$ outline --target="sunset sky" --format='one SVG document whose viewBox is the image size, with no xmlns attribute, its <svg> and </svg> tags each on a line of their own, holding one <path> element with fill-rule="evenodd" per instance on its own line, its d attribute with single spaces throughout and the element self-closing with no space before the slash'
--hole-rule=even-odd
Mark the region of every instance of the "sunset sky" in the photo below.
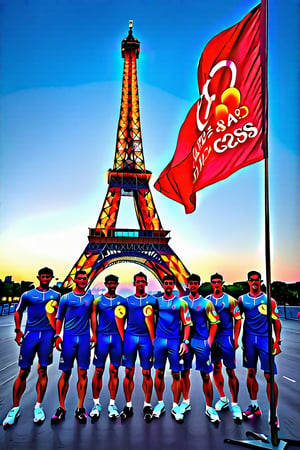
<svg viewBox="0 0 300 450">
<path fill-rule="evenodd" d="M 141 41 L 141 52 L 138 61 L 138 77 L 142 136 L 146 168 L 153 173 L 150 185 L 158 213 L 164 228 L 171 231 L 170 245 L 191 272 L 199 273 L 203 281 L 208 281 L 210 274 L 217 271 L 223 274 L 227 283 L 246 279 L 247 272 L 252 269 L 260 270 L 265 280 L 264 233 L 264 161 L 240 170 L 226 180 L 206 188 L 197 194 L 197 209 L 193 214 L 185 215 L 183 206 L 162 195 L 152 185 L 173 156 L 180 127 L 191 106 L 198 99 L 197 65 L 204 47 L 212 37 L 242 19 L 258 2 L 253 0 L 129 0 L 125 2 L 118 0 L 11 0 L 1 1 L 0 94 L 0 186 L 1 192 L 0 215 L 0 279 L 10 274 L 15 281 L 34 280 L 39 268 L 46 265 L 54 269 L 56 278 L 63 280 L 88 243 L 88 227 L 95 227 L 107 190 L 106 173 L 113 164 L 120 105 L 123 65 L 121 54 L 121 40 L 128 35 L 128 21 L 133 20 L 133 35 Z M 299 9 L 297 0 L 275 0 L 269 2 L 269 130 L 270 208 L 272 279 L 290 282 L 300 280 L 299 108 L 299 44 L 298 39 Z M 103 286 L 103 276 L 116 272 L 124 286 L 131 285 L 132 275 L 142 268 L 133 264 L 118 264 L 97 277 L 96 283 Z M 122 198 L 117 227 L 136 228 L 137 224 L 132 199 Z M 150 290 L 159 286 L 150 273 Z"/>
</svg>

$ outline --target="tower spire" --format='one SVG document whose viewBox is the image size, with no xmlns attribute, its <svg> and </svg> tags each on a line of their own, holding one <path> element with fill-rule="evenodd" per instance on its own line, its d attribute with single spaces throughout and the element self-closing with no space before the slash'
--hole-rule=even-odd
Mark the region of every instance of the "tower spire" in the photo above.
<svg viewBox="0 0 300 450">
<path fill-rule="evenodd" d="M 125 51 L 127 51 L 131 49 L 135 52 L 137 58 L 139 57 L 140 47 L 140 43 L 137 39 L 133 37 L 133 20 L 129 20 L 129 27 L 128 36 L 122 40 L 121 47 L 122 57 L 125 58 Z"/>
<path fill-rule="evenodd" d="M 137 39 L 133 37 L 132 29 L 134 21 L 130 20 L 128 36 L 122 40 L 121 49 L 121 53 L 124 60 L 123 74 L 122 91 L 120 114 L 118 126 L 116 148 L 114 164 L 114 170 L 121 171 L 145 171 L 145 167 L 142 142 L 140 121 L 139 100 L 137 74 L 137 66 L 136 61 L 139 56 L 140 48 L 140 43 Z"/>
</svg>

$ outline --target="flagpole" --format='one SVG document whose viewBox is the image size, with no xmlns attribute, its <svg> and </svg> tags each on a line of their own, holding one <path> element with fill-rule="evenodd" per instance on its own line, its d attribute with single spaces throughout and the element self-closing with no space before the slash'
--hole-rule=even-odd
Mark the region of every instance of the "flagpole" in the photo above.
<svg viewBox="0 0 300 450">
<path fill-rule="evenodd" d="M 272 319 L 271 288 L 271 259 L 270 236 L 270 208 L 269 185 L 269 156 L 268 123 L 269 116 L 268 115 L 268 0 L 262 0 L 261 3 L 262 8 L 261 13 L 261 44 L 262 70 L 263 82 L 262 86 L 263 90 L 263 111 L 264 141 L 265 163 L 265 254 L 266 270 L 267 304 L 268 328 L 268 344 L 269 356 L 270 378 L 270 416 L 271 438 L 272 444 L 277 446 L 279 442 L 277 428 L 275 424 L 276 416 L 274 369 L 273 341 L 272 334 L 273 326 Z"/>
<path fill-rule="evenodd" d="M 265 258 L 267 306 L 268 330 L 268 341 L 270 388 L 270 423 L 271 433 L 270 437 L 253 432 L 246 432 L 248 437 L 254 437 L 255 440 L 242 441 L 230 439 L 224 439 L 225 443 L 229 443 L 242 446 L 249 448 L 258 448 L 282 450 L 287 446 L 289 441 L 279 439 L 277 428 L 275 424 L 276 416 L 274 369 L 274 362 L 272 333 L 273 329 L 272 316 L 271 293 L 271 273 L 270 240 L 270 219 L 269 196 L 269 169 L 268 160 L 269 156 L 268 149 L 268 61 L 267 57 L 268 41 L 268 0 L 261 0 L 261 24 L 260 45 L 262 68 L 262 102 L 263 122 L 262 120 L 263 146 L 265 159 L 264 182 L 265 196 L 264 200 L 265 204 Z"/>
<path fill-rule="evenodd" d="M 265 194 L 265 252 L 267 308 L 268 328 L 268 341 L 270 388 L 270 422 L 271 434 L 269 437 L 265 435 L 250 431 L 245 434 L 249 437 L 254 437 L 254 440 L 244 440 L 225 439 L 224 442 L 249 448 L 258 448 L 274 450 L 284 450 L 290 444 L 294 443 L 299 444 L 299 441 L 295 441 L 288 439 L 279 439 L 277 428 L 275 424 L 276 416 L 275 388 L 274 373 L 274 366 L 273 343 L 272 333 L 273 329 L 272 316 L 271 291 L 271 278 L 270 223 L 269 192 L 269 166 L 268 161 L 269 157 L 268 148 L 268 61 L 267 57 L 268 41 L 268 0 L 261 0 L 261 24 L 260 45 L 262 68 L 262 102 L 263 116 L 262 129 L 263 137 L 263 145 L 265 160 L 264 182 Z"/>
<path fill-rule="evenodd" d="M 272 444 L 277 446 L 279 442 L 277 428 L 275 424 L 276 416 L 275 391 L 274 388 L 274 364 L 273 345 L 272 332 L 273 328 L 272 319 L 271 290 L 271 266 L 270 233 L 270 222 L 269 179 L 269 159 L 268 136 L 268 0 L 262 0 L 261 3 L 262 8 L 261 13 L 261 46 L 262 68 L 262 75 L 263 81 L 262 85 L 263 93 L 263 121 L 265 164 L 264 178 L 265 200 L 265 260 L 267 300 L 268 334 L 269 367 L 270 383 L 270 416 L 271 438 Z"/>
</svg>

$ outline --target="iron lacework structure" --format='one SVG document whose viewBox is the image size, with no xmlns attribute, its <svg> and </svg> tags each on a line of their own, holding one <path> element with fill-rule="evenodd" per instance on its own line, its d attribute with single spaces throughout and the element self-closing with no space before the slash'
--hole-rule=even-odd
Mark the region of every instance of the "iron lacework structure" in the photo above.
<svg viewBox="0 0 300 450">
<path fill-rule="evenodd" d="M 77 270 L 85 270 L 88 275 L 90 286 L 94 279 L 105 269 L 115 264 L 125 262 L 132 262 L 143 266 L 155 275 L 161 284 L 164 274 L 174 274 L 176 281 L 176 286 L 180 293 L 184 294 L 187 278 L 189 272 L 169 245 L 170 231 L 164 230 L 155 207 L 149 184 L 152 173 L 145 168 L 141 132 L 137 75 L 137 61 L 140 50 L 140 43 L 132 34 L 132 21 L 130 21 L 128 36 L 122 40 L 121 51 L 124 61 L 121 106 L 118 127 L 114 162 L 113 169 L 108 170 L 108 190 L 95 228 L 89 228 L 89 243 L 63 283 L 62 289 L 67 290 L 74 287 L 74 277 Z M 121 196 L 129 196 L 133 198 L 139 229 L 122 229 L 116 227 Z"/>
</svg>

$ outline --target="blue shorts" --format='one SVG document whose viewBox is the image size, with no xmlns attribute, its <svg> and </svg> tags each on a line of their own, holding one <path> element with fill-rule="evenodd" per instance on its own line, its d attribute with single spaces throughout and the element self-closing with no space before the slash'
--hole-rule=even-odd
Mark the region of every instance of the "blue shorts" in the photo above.
<svg viewBox="0 0 300 450">
<path fill-rule="evenodd" d="M 62 346 L 62 350 L 59 363 L 59 369 L 63 371 L 70 371 L 73 367 L 74 360 L 76 359 L 78 367 L 85 370 L 89 369 L 90 359 L 90 334 L 80 335 L 76 335 L 64 334 L 63 342 Z"/>
<path fill-rule="evenodd" d="M 270 372 L 269 360 L 268 343 L 268 337 L 264 336 L 260 336 L 247 334 L 244 334 L 243 339 L 243 366 L 247 368 L 252 368 L 256 369 L 257 367 L 258 358 L 260 359 L 261 369 L 265 372 Z M 274 362 L 274 374 L 278 373 L 277 372 L 276 364 Z"/>
<path fill-rule="evenodd" d="M 153 347 L 152 342 L 149 336 L 138 336 L 130 334 L 125 332 L 124 345 L 124 360 L 123 365 L 128 368 L 135 366 L 135 362 L 137 357 L 137 352 L 139 353 L 140 363 L 141 367 L 146 370 L 150 369 L 153 365 Z"/>
<path fill-rule="evenodd" d="M 212 371 L 212 365 L 210 359 L 210 348 L 207 340 L 192 338 L 189 349 L 188 353 L 184 355 L 184 369 L 192 369 L 192 361 L 195 354 L 196 361 L 196 369 L 202 372 L 209 373 Z"/>
<path fill-rule="evenodd" d="M 108 355 L 109 353 L 111 363 L 116 368 L 120 366 L 122 357 L 122 353 L 123 349 L 121 335 L 101 334 L 97 333 L 97 341 L 95 349 L 95 353 L 93 363 L 97 367 L 104 367 Z"/>
<path fill-rule="evenodd" d="M 183 370 L 183 364 L 180 363 L 181 358 L 179 354 L 179 350 L 181 341 L 180 339 L 172 339 L 168 338 L 156 337 L 154 340 L 154 365 L 155 369 L 165 369 L 166 362 L 168 357 L 170 368 L 173 372 L 178 372 Z"/>
<path fill-rule="evenodd" d="M 222 359 L 225 366 L 230 369 L 235 369 L 236 367 L 235 351 L 233 338 L 229 335 L 222 335 L 215 337 L 211 351 L 211 359 L 213 364 L 219 363 Z"/>
<path fill-rule="evenodd" d="M 30 368 L 33 362 L 35 356 L 37 353 L 40 366 L 47 366 L 52 364 L 53 358 L 53 352 L 54 330 L 46 331 L 38 331 L 26 330 L 23 340 L 21 344 L 19 359 L 19 367 L 23 369 Z"/>
</svg>

